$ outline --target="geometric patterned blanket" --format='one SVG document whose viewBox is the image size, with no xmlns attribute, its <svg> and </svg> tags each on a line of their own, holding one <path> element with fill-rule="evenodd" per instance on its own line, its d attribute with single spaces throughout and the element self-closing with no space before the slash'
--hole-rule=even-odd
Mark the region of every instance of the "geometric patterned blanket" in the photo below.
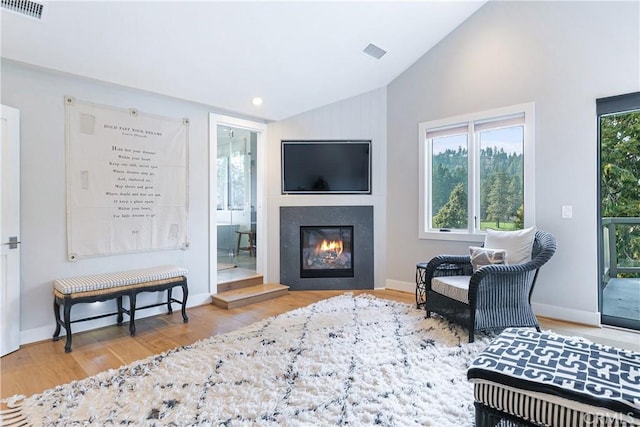
<svg viewBox="0 0 640 427">
<path fill-rule="evenodd" d="M 482 379 L 521 389 L 555 395 L 586 404 L 607 408 L 618 412 L 640 417 L 640 353 L 597 344 L 555 334 L 538 332 L 528 329 L 508 328 L 499 335 L 473 362 L 468 371 L 468 379 Z"/>
</svg>

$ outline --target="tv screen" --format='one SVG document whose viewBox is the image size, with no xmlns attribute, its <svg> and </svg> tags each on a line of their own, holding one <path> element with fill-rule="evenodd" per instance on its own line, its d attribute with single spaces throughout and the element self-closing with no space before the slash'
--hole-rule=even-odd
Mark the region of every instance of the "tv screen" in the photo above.
<svg viewBox="0 0 640 427">
<path fill-rule="evenodd" d="M 282 140 L 282 194 L 297 193 L 332 193 L 355 194 L 371 194 L 371 141 L 304 141 Z"/>
</svg>

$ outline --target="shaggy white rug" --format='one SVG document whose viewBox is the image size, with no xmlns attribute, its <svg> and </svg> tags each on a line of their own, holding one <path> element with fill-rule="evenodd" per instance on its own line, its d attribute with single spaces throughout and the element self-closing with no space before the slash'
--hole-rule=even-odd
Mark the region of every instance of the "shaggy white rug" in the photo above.
<svg viewBox="0 0 640 427">
<path fill-rule="evenodd" d="M 34 425 L 227 425 L 372 425 L 471 426 L 474 418 L 472 385 L 466 381 L 468 365 L 489 342 L 489 337 L 482 335 L 469 345 L 467 331 L 440 318 L 425 319 L 424 311 L 412 306 L 370 296 L 345 294 L 259 322 L 231 333 L 217 336 L 78 381 L 22 399 L 18 396 L 12 398 L 28 421 Z"/>
</svg>

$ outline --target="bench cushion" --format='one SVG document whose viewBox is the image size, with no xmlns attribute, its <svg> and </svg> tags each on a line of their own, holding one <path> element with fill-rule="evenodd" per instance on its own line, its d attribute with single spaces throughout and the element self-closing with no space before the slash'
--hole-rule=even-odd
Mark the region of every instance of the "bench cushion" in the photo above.
<svg viewBox="0 0 640 427">
<path fill-rule="evenodd" d="M 541 333 L 525 329 L 508 328 L 499 335 L 473 362 L 468 371 L 468 378 L 474 384 L 476 400 L 490 407 L 537 422 L 548 422 L 548 418 L 540 419 L 540 417 L 554 416 L 568 410 L 587 419 L 589 414 L 616 413 L 622 417 L 636 421 L 640 418 L 640 353 L 602 345 L 549 333 Z"/>
<path fill-rule="evenodd" d="M 182 267 L 174 265 L 165 265 L 151 268 L 131 270 L 122 272 L 99 274 L 75 277 L 54 280 L 53 285 L 55 291 L 60 294 L 67 295 L 75 293 L 104 290 L 116 287 L 129 286 L 147 282 L 151 282 L 179 277 L 187 275 L 187 270 Z"/>
</svg>

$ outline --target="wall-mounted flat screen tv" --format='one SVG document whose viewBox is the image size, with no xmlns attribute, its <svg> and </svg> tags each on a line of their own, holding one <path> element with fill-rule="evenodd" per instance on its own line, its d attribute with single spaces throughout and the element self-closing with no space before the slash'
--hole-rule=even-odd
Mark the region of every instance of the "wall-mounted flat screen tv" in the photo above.
<svg viewBox="0 0 640 427">
<path fill-rule="evenodd" d="M 282 156 L 281 160 L 282 168 L 282 194 L 332 193 L 345 194 L 371 194 L 371 140 L 315 140 L 311 141 L 293 140 L 281 140 Z"/>
</svg>

